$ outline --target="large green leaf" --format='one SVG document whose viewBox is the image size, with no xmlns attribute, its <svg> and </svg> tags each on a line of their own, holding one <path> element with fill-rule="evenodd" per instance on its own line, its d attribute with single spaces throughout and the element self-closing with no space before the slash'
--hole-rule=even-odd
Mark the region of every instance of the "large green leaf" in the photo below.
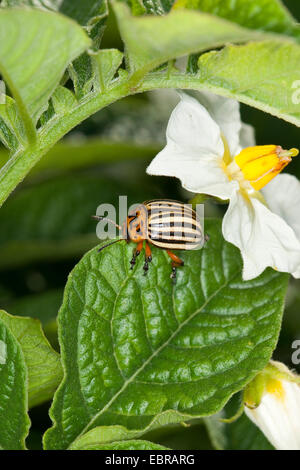
<svg viewBox="0 0 300 470">
<path fill-rule="evenodd" d="M 299 27 L 296 22 L 280 0 L 237 0 L 233 2 L 230 0 L 177 0 L 176 6 L 183 6 L 187 8 L 195 9 L 215 15 L 239 24 L 242 26 L 253 29 L 260 29 L 266 31 L 270 31 L 299 37 Z"/>
<path fill-rule="evenodd" d="M 97 426 L 117 424 L 141 431 L 166 411 L 173 410 L 175 421 L 213 414 L 222 408 L 231 395 L 242 388 L 267 363 L 277 342 L 288 276 L 269 270 L 252 282 L 241 282 L 241 260 L 238 250 L 223 240 L 220 221 L 206 221 L 206 227 L 211 239 L 203 250 L 187 252 L 183 255 L 185 267 L 179 270 L 176 287 L 170 281 L 171 265 L 165 252 L 155 249 L 148 276 L 142 274 L 143 259 L 141 255 L 134 270 L 129 270 L 133 247 L 123 241 L 98 253 L 96 248 L 85 256 L 70 275 L 65 291 L 63 304 L 59 314 L 59 332 L 65 378 L 56 395 L 51 413 L 54 425 L 47 433 L 45 440 L 47 448 L 69 447 L 84 434 Z"/>
<path fill-rule="evenodd" d="M 197 10 L 215 15 L 239 24 L 242 26 L 253 29 L 259 29 L 291 35 L 299 35 L 299 28 L 292 16 L 280 0 L 235 0 L 234 2 L 231 0 L 133 0 L 129 0 L 125 2 L 130 5 L 133 13 L 141 14 L 145 13 L 159 15 L 165 14 L 173 8 L 184 8 Z M 137 3 L 140 3 L 141 8 L 137 9 Z"/>
<path fill-rule="evenodd" d="M 240 46 L 229 46 L 218 52 L 212 52 L 202 55 L 198 62 L 199 70 L 198 75 L 200 82 L 208 86 L 216 86 L 229 95 L 245 103 L 275 115 L 300 126 L 300 110 L 299 105 L 293 98 L 295 90 L 293 85 L 299 77 L 300 45 L 293 43 L 284 43 L 277 41 L 258 42 Z"/>
<path fill-rule="evenodd" d="M 6 324 L 0 318 L 0 416 L 0 449 L 13 450 L 25 449 L 25 438 L 28 432 L 30 423 L 27 413 L 27 372 L 23 353 L 18 342 Z"/>
<path fill-rule="evenodd" d="M 118 209 L 119 195 L 128 195 L 128 207 L 132 204 L 141 202 L 144 198 L 156 196 L 155 190 L 140 187 L 136 185 L 127 185 L 116 180 L 99 178 L 97 174 L 92 176 L 88 175 L 66 176 L 26 188 L 15 195 L 2 209 L 0 213 L 0 268 L 15 267 L 39 260 L 52 260 L 66 259 L 78 256 L 97 244 L 96 229 L 97 223 L 90 218 L 95 213 L 99 204 L 106 203 L 112 203 Z"/>
<path fill-rule="evenodd" d="M 83 30 L 73 21 L 59 14 L 37 10 L 0 9 L 0 70 L 17 103 L 27 131 L 28 136 L 32 138 L 35 132 L 35 123 L 46 107 L 49 98 L 58 84 L 68 64 L 89 46 L 90 42 Z"/>
<path fill-rule="evenodd" d="M 0 319 L 10 330 L 15 338 L 19 343 L 22 349 L 28 372 L 28 392 L 29 406 L 31 407 L 46 401 L 53 397 L 54 392 L 61 380 L 62 376 L 62 372 L 59 355 L 52 349 L 44 335 L 39 321 L 32 318 L 19 317 L 10 315 L 0 309 Z"/>
<path fill-rule="evenodd" d="M 201 12 L 187 10 L 173 11 L 164 16 L 157 16 L 135 17 L 130 15 L 129 9 L 126 5 L 119 2 L 112 2 L 122 38 L 125 44 L 131 73 L 138 79 L 164 62 L 190 53 L 203 51 L 212 48 L 218 47 L 228 42 L 243 42 L 261 37 L 259 33 L 246 29 L 222 19 Z"/>
<path fill-rule="evenodd" d="M 107 0 L 30 0 L 5 0 L 2 2 L 4 7 L 27 6 L 47 10 L 59 12 L 73 19 L 85 28 L 94 42 L 98 49 L 104 31 L 108 14 L 108 9 Z M 93 70 L 91 61 L 88 54 L 84 52 L 70 67 L 70 73 L 74 83 L 76 95 L 80 98 L 91 89 L 93 77 Z"/>
</svg>

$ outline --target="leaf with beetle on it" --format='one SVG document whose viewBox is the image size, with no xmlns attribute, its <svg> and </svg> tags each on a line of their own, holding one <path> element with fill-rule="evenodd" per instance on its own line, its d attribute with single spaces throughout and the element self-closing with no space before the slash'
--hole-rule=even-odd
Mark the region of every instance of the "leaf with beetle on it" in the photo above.
<svg viewBox="0 0 300 470">
<path fill-rule="evenodd" d="M 175 422 L 216 413 L 221 409 L 232 394 L 240 390 L 269 360 L 278 338 L 288 277 L 270 270 L 251 282 L 241 282 L 241 260 L 238 250 L 223 240 L 219 222 L 207 221 L 205 227 L 211 238 L 202 250 L 185 252 L 182 256 L 186 266 L 179 268 L 176 287 L 170 281 L 171 265 L 164 250 L 153 249 L 153 259 L 147 276 L 143 276 L 143 260 L 141 254 L 133 271 L 129 269 L 133 246 L 123 241 L 98 253 L 96 248 L 86 254 L 72 272 L 65 289 L 63 304 L 59 314 L 60 338 L 65 377 L 55 397 L 51 412 L 54 425 L 45 435 L 45 444 L 48 449 L 73 447 L 77 440 L 95 427 L 116 424 L 143 432 L 151 422 L 167 412 L 172 414 Z"/>
<path fill-rule="evenodd" d="M 30 423 L 27 413 L 27 373 L 24 356 L 20 345 L 14 335 L 5 323 L 0 319 L 0 450 L 20 450 L 25 449 L 25 439 L 27 435 Z"/>
</svg>

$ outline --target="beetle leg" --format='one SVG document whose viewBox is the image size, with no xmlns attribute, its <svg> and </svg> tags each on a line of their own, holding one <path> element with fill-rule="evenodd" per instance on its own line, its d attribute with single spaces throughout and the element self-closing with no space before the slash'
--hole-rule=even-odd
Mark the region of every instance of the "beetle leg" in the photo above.
<svg viewBox="0 0 300 470">
<path fill-rule="evenodd" d="M 149 267 L 149 263 L 153 260 L 152 259 L 151 249 L 148 243 L 146 241 L 145 248 L 145 262 L 143 267 L 144 271 L 144 275 L 146 275 L 148 271 Z"/>
<path fill-rule="evenodd" d="M 137 246 L 137 248 L 133 251 L 133 255 L 131 260 L 130 263 L 131 266 L 130 269 L 133 269 L 136 263 L 136 259 L 139 255 L 143 247 L 143 241 L 140 241 Z"/>
<path fill-rule="evenodd" d="M 172 272 L 170 276 L 173 281 L 173 283 L 176 283 L 177 267 L 184 266 L 184 262 L 176 255 L 171 251 L 169 250 L 167 250 L 167 254 L 168 254 L 172 261 Z"/>
</svg>

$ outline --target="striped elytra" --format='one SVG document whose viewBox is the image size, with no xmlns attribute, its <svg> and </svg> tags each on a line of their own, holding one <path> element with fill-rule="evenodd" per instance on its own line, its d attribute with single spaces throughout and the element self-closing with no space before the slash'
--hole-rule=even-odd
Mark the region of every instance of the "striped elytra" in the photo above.
<svg viewBox="0 0 300 470">
<path fill-rule="evenodd" d="M 111 242 L 100 248 L 100 251 L 112 244 L 125 239 L 129 242 L 135 242 L 137 246 L 133 253 L 131 261 L 131 270 L 135 266 L 137 257 L 145 244 L 145 251 L 144 274 L 148 273 L 149 264 L 152 260 L 150 244 L 166 251 L 172 261 L 172 268 L 171 277 L 175 282 L 176 276 L 176 268 L 185 264 L 175 253 L 170 250 L 189 250 L 201 248 L 206 240 L 203 231 L 200 220 L 196 212 L 190 206 L 177 201 L 163 199 L 161 200 L 151 200 L 137 206 L 134 212 L 128 215 L 127 219 L 121 227 L 116 225 L 122 232 L 123 237 L 116 241 Z M 103 217 L 93 216 L 98 220 L 105 219 Z M 113 221 L 106 219 L 113 223 Z"/>
<path fill-rule="evenodd" d="M 148 234 L 147 239 L 154 245 L 163 249 L 190 250 L 201 247 L 203 244 L 204 238 L 201 224 L 196 212 L 192 208 L 177 201 L 159 200 L 154 200 L 143 203 L 147 210 L 147 224 Z"/>
</svg>

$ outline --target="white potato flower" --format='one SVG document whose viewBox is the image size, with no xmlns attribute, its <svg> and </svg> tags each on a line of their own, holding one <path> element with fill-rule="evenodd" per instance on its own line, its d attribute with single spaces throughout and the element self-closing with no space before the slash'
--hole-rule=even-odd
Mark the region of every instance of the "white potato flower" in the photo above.
<svg viewBox="0 0 300 470">
<path fill-rule="evenodd" d="M 253 127 L 242 123 L 237 101 L 220 97 L 207 92 L 199 92 L 199 101 L 181 91 L 180 101 L 171 114 L 167 129 L 167 143 L 164 149 L 156 156 L 147 169 L 148 174 L 171 176 L 179 178 L 184 188 L 192 192 L 210 195 L 223 200 L 229 200 L 229 206 L 224 218 L 222 227 L 224 238 L 238 247 L 241 251 L 243 262 L 243 280 L 250 280 L 262 273 L 266 267 L 271 267 L 279 271 L 292 273 L 295 277 L 300 278 L 300 221 L 299 217 L 300 197 L 300 182 L 293 176 L 286 174 L 277 176 L 280 172 L 298 153 L 298 149 L 284 150 L 278 145 L 255 146 Z"/>
<path fill-rule="evenodd" d="M 272 361 L 263 372 L 258 375 L 245 391 L 244 399 L 245 405 L 245 412 L 252 422 L 256 424 L 275 448 L 279 450 L 300 450 L 300 393 L 299 378 L 291 373 L 283 364 Z M 257 399 L 257 394 L 261 396 Z"/>
</svg>

